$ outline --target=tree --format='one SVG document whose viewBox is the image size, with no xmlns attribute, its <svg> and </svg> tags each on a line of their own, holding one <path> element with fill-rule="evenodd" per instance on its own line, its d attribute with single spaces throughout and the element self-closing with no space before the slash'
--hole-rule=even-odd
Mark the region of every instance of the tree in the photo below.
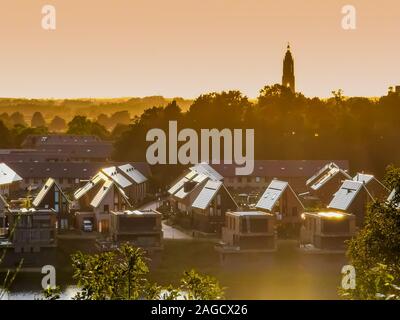
<svg viewBox="0 0 400 320">
<path fill-rule="evenodd" d="M 186 293 L 185 297 L 189 300 L 211 300 L 222 299 L 224 296 L 224 289 L 220 287 L 219 282 L 213 277 L 209 276 L 205 276 L 200 274 L 194 270 L 190 270 L 192 271 L 185 272 L 181 281 L 181 285 L 180 290 Z"/>
<path fill-rule="evenodd" d="M 128 244 L 123 244 L 117 250 L 93 255 L 78 253 L 72 255 L 73 278 L 77 281 L 77 285 L 80 290 L 76 295 L 74 299 L 83 300 L 125 300 L 148 299 L 159 299 L 170 300 L 177 299 L 182 296 L 187 299 L 222 299 L 224 294 L 222 289 L 216 279 L 212 277 L 202 275 L 193 270 L 185 272 L 179 287 L 175 288 L 171 285 L 163 287 L 149 281 L 147 277 L 149 271 L 146 259 L 143 250 L 133 247 Z M 51 297 L 50 293 L 46 291 L 44 296 Z"/>
<path fill-rule="evenodd" d="M 41 112 L 35 112 L 32 117 L 31 122 L 31 127 L 44 127 L 46 124 L 45 120 Z"/>
<path fill-rule="evenodd" d="M 341 291 L 342 297 L 353 299 L 400 299 L 400 211 L 398 206 L 398 202 L 377 201 L 368 206 L 365 222 L 365 225 L 354 238 L 349 241 L 347 254 L 356 271 L 356 289 Z M 390 166 L 388 169 L 385 181 L 391 181 L 392 186 L 400 184 L 400 170 Z"/>
<path fill-rule="evenodd" d="M 13 126 L 17 125 L 24 126 L 26 127 L 27 125 L 24 119 L 24 117 L 22 113 L 18 112 L 14 112 L 10 117 L 10 121 Z"/>
<path fill-rule="evenodd" d="M 66 126 L 66 121 L 62 118 L 58 116 L 55 116 L 52 120 L 49 125 L 49 129 L 52 131 L 58 132 L 63 131 L 66 129 L 67 125 Z"/>
<path fill-rule="evenodd" d="M 68 124 L 68 128 L 67 132 L 68 134 L 83 135 L 96 135 L 103 139 L 107 138 L 109 137 L 109 133 L 105 127 L 96 122 L 93 122 L 86 117 L 84 116 L 75 116 Z"/>
</svg>

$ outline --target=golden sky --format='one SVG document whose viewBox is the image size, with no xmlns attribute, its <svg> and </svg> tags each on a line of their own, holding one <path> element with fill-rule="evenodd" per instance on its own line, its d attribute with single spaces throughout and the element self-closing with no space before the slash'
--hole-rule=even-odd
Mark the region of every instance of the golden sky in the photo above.
<svg viewBox="0 0 400 320">
<path fill-rule="evenodd" d="M 400 83 L 400 1 L 394 0 L 155 0 L 0 0 L 0 97 L 114 97 L 155 95 L 193 97 L 205 92 L 232 89 L 238 89 L 250 97 L 256 97 L 263 85 L 281 82 L 282 62 L 287 42 L 290 41 L 295 60 L 296 89 L 309 96 L 329 96 L 332 90 L 342 88 L 346 95 L 376 96 L 386 94 L 388 86 Z M 55 5 L 57 12 L 57 30 L 44 31 L 41 26 L 41 9 L 44 4 Z M 357 10 L 357 30 L 348 31 L 341 29 L 342 7 L 346 4 L 353 4 Z"/>
</svg>

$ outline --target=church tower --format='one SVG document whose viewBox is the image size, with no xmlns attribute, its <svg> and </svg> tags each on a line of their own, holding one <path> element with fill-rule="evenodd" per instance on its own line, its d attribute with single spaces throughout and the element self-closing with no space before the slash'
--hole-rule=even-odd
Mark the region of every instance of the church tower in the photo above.
<svg viewBox="0 0 400 320">
<path fill-rule="evenodd" d="M 283 67 L 282 86 L 284 86 L 290 88 L 293 93 L 295 93 L 295 85 L 294 64 L 294 60 L 291 53 L 290 48 L 290 44 L 288 44 L 287 49 L 287 50 L 283 63 Z"/>
</svg>

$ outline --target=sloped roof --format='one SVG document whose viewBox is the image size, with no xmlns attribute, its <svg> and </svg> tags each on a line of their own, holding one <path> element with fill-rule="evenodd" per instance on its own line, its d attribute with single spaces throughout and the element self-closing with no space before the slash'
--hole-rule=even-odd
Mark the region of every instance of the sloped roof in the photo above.
<svg viewBox="0 0 400 320">
<path fill-rule="evenodd" d="M 345 180 L 339 190 L 335 193 L 333 198 L 328 207 L 334 209 L 338 210 L 347 211 L 360 192 L 364 187 L 363 183 L 359 181 Z"/>
<path fill-rule="evenodd" d="M 202 162 L 190 168 L 190 170 L 197 172 L 198 174 L 202 174 L 206 175 L 213 180 L 223 180 L 223 176 L 207 163 L 206 162 Z"/>
<path fill-rule="evenodd" d="M 209 180 L 207 182 L 202 189 L 197 197 L 194 201 L 192 205 L 192 207 L 202 209 L 206 209 L 211 201 L 212 201 L 217 194 L 223 184 L 221 181 L 217 181 Z"/>
<path fill-rule="evenodd" d="M 256 209 L 263 209 L 265 210 L 272 211 L 272 210 L 288 186 L 288 182 L 276 180 L 273 180 L 267 188 L 264 193 L 261 197 L 256 205 Z"/>
<path fill-rule="evenodd" d="M 35 198 L 32 203 L 34 207 L 35 207 L 39 206 L 48 192 L 52 187 L 54 184 L 61 193 L 63 197 L 69 201 L 68 197 L 64 194 L 62 190 L 53 178 L 49 178 L 43 186 Z"/>
<path fill-rule="evenodd" d="M 110 180 L 106 175 L 101 172 L 99 172 L 88 182 L 82 187 L 75 191 L 74 196 L 75 199 L 78 200 L 84 195 L 88 192 L 99 183 L 102 182 L 104 182 Z"/>
<path fill-rule="evenodd" d="M 344 175 L 347 179 L 351 179 L 350 175 L 345 171 L 341 169 L 338 165 L 332 162 L 326 165 L 321 169 L 314 175 L 309 179 L 307 180 L 306 185 L 310 187 L 310 188 L 314 190 L 318 190 L 335 176 L 340 173 Z"/>
<path fill-rule="evenodd" d="M 97 193 L 92 200 L 90 204 L 91 206 L 95 208 L 98 207 L 101 202 L 112 188 L 114 186 L 114 182 L 111 180 L 106 180 L 98 191 Z"/>
<path fill-rule="evenodd" d="M 118 167 L 123 173 L 136 183 L 139 184 L 144 182 L 147 181 L 147 178 L 138 170 L 130 164 L 126 164 Z"/>
<path fill-rule="evenodd" d="M 0 163 L 0 185 L 10 184 L 16 182 L 21 181 L 22 179 L 16 172 L 4 163 Z"/>
<path fill-rule="evenodd" d="M 125 188 L 133 184 L 128 179 L 118 171 L 117 167 L 113 166 L 111 167 L 103 168 L 102 171 L 105 174 L 111 179 L 119 186 L 122 188 Z"/>
<path fill-rule="evenodd" d="M 374 176 L 369 174 L 359 173 L 358 172 L 356 176 L 354 176 L 353 181 L 357 181 L 361 182 L 365 184 L 367 184 L 371 181 L 374 180 Z"/>
</svg>

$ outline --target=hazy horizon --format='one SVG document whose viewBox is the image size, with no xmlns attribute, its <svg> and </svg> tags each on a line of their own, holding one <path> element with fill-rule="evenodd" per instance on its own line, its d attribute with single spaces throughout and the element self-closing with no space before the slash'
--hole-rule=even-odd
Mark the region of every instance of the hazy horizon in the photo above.
<svg viewBox="0 0 400 320">
<path fill-rule="evenodd" d="M 373 0 L 354 0 L 349 3 L 357 8 L 357 29 L 350 31 L 341 29 L 343 1 L 337 0 L 299 2 L 294 0 L 273 1 L 269 0 L 207 0 L 199 2 L 185 0 L 153 1 L 135 0 L 131 1 L 119 0 L 101 2 L 88 0 L 83 3 L 77 0 L 45 2 L 41 0 L 0 0 L 3 9 L 0 14 L 1 59 L 0 64 L 0 97 L 38 99 L 83 99 L 161 96 L 194 99 L 204 93 L 237 90 L 254 100 L 263 86 L 281 82 L 282 62 L 289 41 L 295 61 L 296 89 L 308 97 L 330 97 L 332 90 L 343 89 L 345 96 L 379 97 L 386 94 L 389 86 L 400 84 L 398 56 L 400 45 L 398 40 L 400 3 L 394 0 Z M 53 4 L 57 11 L 57 30 L 47 32 L 41 28 L 41 9 L 44 4 Z"/>
</svg>

